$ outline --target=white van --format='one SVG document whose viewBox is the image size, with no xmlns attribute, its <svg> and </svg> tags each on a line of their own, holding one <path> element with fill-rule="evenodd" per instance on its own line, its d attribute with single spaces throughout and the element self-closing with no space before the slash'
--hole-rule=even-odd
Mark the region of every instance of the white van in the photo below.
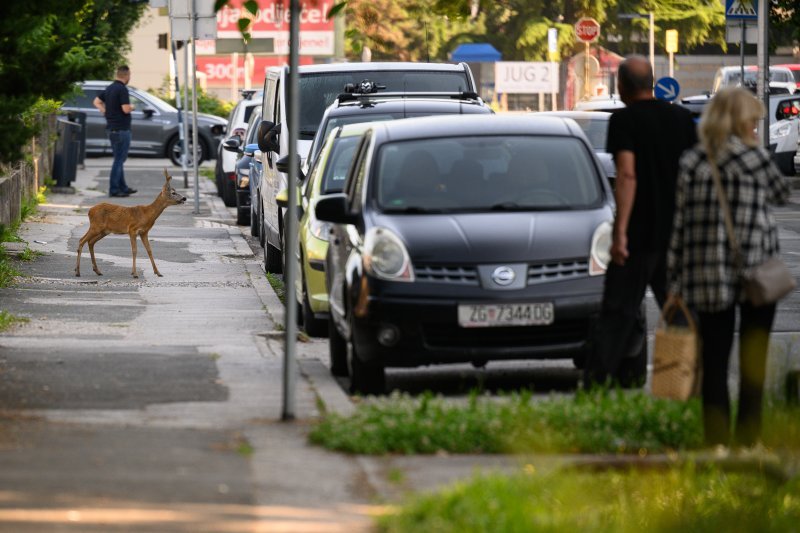
<svg viewBox="0 0 800 533">
<path fill-rule="evenodd" d="M 712 91 L 714 93 L 725 87 L 743 86 L 751 88 L 755 88 L 757 81 L 757 66 L 744 66 L 744 82 L 742 82 L 741 67 L 737 66 L 720 67 L 715 74 Z M 791 70 L 785 67 L 779 67 L 771 66 L 769 69 L 769 84 L 771 93 L 794 94 L 796 87 L 796 83 Z"/>
<path fill-rule="evenodd" d="M 304 162 L 324 112 L 345 89 L 345 84 L 356 84 L 368 80 L 385 87 L 386 92 L 461 93 L 475 95 L 476 91 L 473 75 L 466 63 L 452 64 L 437 63 L 381 62 L 375 63 L 347 63 L 299 66 L 300 114 L 298 153 Z M 287 176 L 276 168 L 276 161 L 288 155 L 289 145 L 288 124 L 286 110 L 289 67 L 269 67 L 265 81 L 261 126 L 259 130 L 259 150 L 255 155 L 262 163 L 263 174 L 259 191 L 259 229 L 264 248 L 265 265 L 268 272 L 282 272 L 282 253 L 283 212 L 275 202 L 276 194 L 287 187 Z"/>
</svg>

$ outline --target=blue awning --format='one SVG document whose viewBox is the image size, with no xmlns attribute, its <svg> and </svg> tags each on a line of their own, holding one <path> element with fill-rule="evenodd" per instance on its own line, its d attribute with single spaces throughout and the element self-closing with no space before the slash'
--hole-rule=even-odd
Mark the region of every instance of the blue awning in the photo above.
<svg viewBox="0 0 800 533">
<path fill-rule="evenodd" d="M 451 54 L 451 61 L 458 62 L 494 62 L 502 60 L 502 54 L 489 43 L 471 43 L 459 45 Z"/>
</svg>

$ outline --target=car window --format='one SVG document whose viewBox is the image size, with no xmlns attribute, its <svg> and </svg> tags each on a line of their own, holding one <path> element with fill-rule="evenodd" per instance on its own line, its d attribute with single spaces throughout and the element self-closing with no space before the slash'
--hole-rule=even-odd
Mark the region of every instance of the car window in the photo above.
<svg viewBox="0 0 800 533">
<path fill-rule="evenodd" d="M 348 176 L 351 179 L 345 181 L 345 185 L 349 208 L 351 214 L 358 214 L 361 210 L 360 200 L 363 183 L 366 171 L 367 161 L 366 152 L 367 154 L 370 138 L 369 131 L 361 137 L 354 158 L 348 171 Z"/>
<path fill-rule="evenodd" d="M 375 177 L 378 205 L 386 211 L 461 211 L 579 209 L 595 206 L 602 198 L 600 179 L 590 153 L 580 140 L 572 137 L 540 136 L 475 136 L 388 142 L 380 148 Z"/>
<path fill-rule="evenodd" d="M 247 136 L 246 145 L 249 144 L 257 143 L 258 126 L 260 122 L 260 111 L 251 114 L 250 119 L 248 123 L 247 130 Z"/>
<path fill-rule="evenodd" d="M 254 110 L 256 109 L 257 105 L 247 105 L 246 107 L 245 105 L 244 113 L 243 122 L 248 123 L 251 116 Z"/>
<path fill-rule="evenodd" d="M 388 113 L 377 114 L 369 113 L 359 113 L 352 115 L 332 117 L 328 119 L 319 135 L 315 135 L 315 139 L 327 139 L 328 135 L 336 128 L 350 124 L 359 123 L 363 123 L 402 118 L 402 113 L 396 113 L 392 114 Z M 321 142 L 313 147 L 312 156 L 315 157 L 321 152 Z"/>
<path fill-rule="evenodd" d="M 266 95 L 262 104 L 263 111 L 262 113 L 264 120 L 275 121 L 274 112 L 274 108 L 273 99 L 275 94 L 276 82 L 274 78 L 269 78 L 268 76 Z M 273 106 L 269 105 L 273 103 Z"/>
<path fill-rule="evenodd" d="M 462 71 L 380 71 L 376 72 L 355 72 L 311 73 L 301 74 L 299 82 L 301 95 L 300 114 L 300 138 L 311 139 L 316 132 L 325 110 L 344 90 L 345 83 L 358 83 L 365 79 L 369 79 L 374 82 L 386 86 L 385 92 L 460 92 L 470 90 L 466 72 Z"/>
<path fill-rule="evenodd" d="M 77 108 L 94 109 L 93 101 L 102 91 L 94 89 L 84 89 L 78 91 L 75 95 L 64 103 L 63 107 Z"/>
<path fill-rule="evenodd" d="M 571 117 L 579 125 L 586 135 L 590 143 L 595 150 L 600 150 L 604 151 L 606 147 L 606 142 L 609 120 L 588 119 Z"/>
<path fill-rule="evenodd" d="M 341 192 L 343 190 L 348 171 L 352 162 L 360 138 L 356 136 L 335 138 L 329 155 L 320 189 L 322 194 L 328 194 Z"/>
<path fill-rule="evenodd" d="M 134 111 L 143 111 L 147 107 L 152 107 L 133 94 L 130 94 L 130 102 L 134 109 Z"/>
</svg>

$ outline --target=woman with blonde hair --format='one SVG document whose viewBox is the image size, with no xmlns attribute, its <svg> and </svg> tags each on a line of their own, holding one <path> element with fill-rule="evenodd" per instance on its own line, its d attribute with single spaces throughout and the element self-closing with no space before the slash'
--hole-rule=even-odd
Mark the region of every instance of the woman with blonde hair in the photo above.
<svg viewBox="0 0 800 533">
<path fill-rule="evenodd" d="M 738 411 L 733 444 L 752 447 L 760 437 L 762 395 L 770 333 L 775 313 L 775 304 L 757 307 L 745 300 L 739 277 L 743 271 L 779 254 L 778 232 L 768 204 L 784 204 L 789 196 L 789 187 L 765 150 L 760 147 L 755 131 L 758 121 L 764 114 L 763 105 L 748 91 L 739 87 L 719 91 L 708 104 L 699 126 L 700 142 L 681 156 L 676 194 L 676 208 L 668 262 L 670 295 L 680 295 L 698 315 L 703 359 L 702 397 L 705 440 L 708 445 L 731 444 L 730 401 L 727 383 L 729 361 L 738 307 L 740 318 L 739 331 L 740 383 Z M 730 210 L 734 232 L 740 250 L 741 268 L 737 264 L 726 231 L 724 214 L 715 188 L 712 165 L 716 167 Z"/>
</svg>

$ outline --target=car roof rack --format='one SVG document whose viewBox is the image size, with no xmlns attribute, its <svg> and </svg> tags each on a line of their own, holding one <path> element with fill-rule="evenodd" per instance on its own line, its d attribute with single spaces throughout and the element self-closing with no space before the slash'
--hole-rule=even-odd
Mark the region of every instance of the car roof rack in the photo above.
<svg viewBox="0 0 800 533">
<path fill-rule="evenodd" d="M 399 92 L 377 93 L 342 93 L 338 95 L 337 99 L 339 103 L 355 101 L 360 101 L 364 103 L 370 103 L 371 100 L 378 99 L 401 98 L 443 98 L 478 101 L 480 96 L 475 92 L 471 91 L 447 92 L 421 91 L 417 92 Z"/>
<path fill-rule="evenodd" d="M 242 89 L 239 91 L 242 98 L 248 100 L 252 98 L 252 96 L 259 90 L 253 89 Z"/>
</svg>

